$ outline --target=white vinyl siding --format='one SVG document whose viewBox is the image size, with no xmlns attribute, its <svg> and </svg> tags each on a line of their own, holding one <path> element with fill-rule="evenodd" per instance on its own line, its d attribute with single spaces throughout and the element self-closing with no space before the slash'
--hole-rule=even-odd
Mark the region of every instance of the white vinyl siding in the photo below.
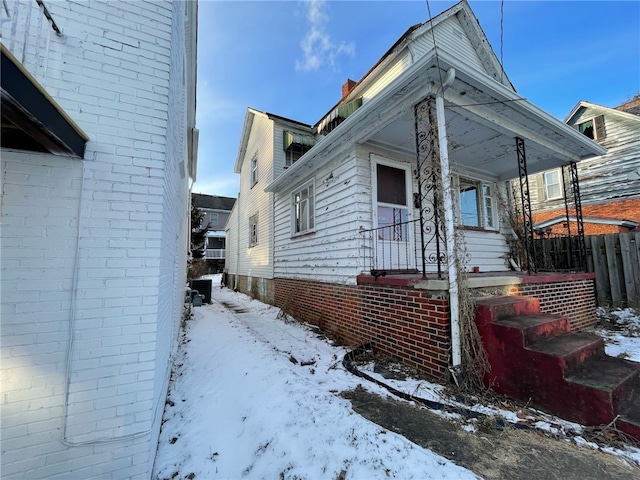
<svg viewBox="0 0 640 480">
<path fill-rule="evenodd" d="M 415 40 L 411 47 L 414 62 L 426 54 L 433 50 L 433 37 L 435 36 L 437 47 L 440 51 L 445 51 L 462 61 L 467 65 L 475 68 L 484 71 L 484 67 L 481 61 L 459 22 L 457 18 L 453 17 L 439 24 L 434 28 L 433 33 L 429 30 Z"/>
<path fill-rule="evenodd" d="M 275 196 L 275 259 L 275 277 L 305 279 L 347 284 L 354 284 L 360 260 L 360 225 L 370 229 L 372 220 L 371 213 L 371 199 L 370 166 L 368 160 L 356 158 L 353 152 L 330 164 L 315 175 L 315 234 L 291 238 L 291 191 L 282 191 Z"/>
<path fill-rule="evenodd" d="M 500 271 L 504 271 L 508 270 L 505 259 L 508 255 L 509 249 L 505 241 L 505 237 L 501 232 L 485 230 L 463 229 L 462 234 L 465 243 L 464 248 L 467 256 L 466 267 L 469 271 L 475 266 L 479 267 L 481 272 Z"/>
<path fill-rule="evenodd" d="M 237 271 L 239 275 L 252 277 L 273 278 L 273 238 L 271 234 L 273 215 L 273 194 L 264 192 L 263 188 L 257 187 L 252 188 L 252 160 L 257 157 L 259 162 L 257 180 L 262 185 L 268 184 L 274 177 L 272 152 L 274 151 L 274 124 L 265 114 L 256 113 L 253 122 L 246 149 L 246 154 L 241 168 L 240 181 L 240 194 L 236 202 L 238 213 L 237 227 L 239 231 L 239 237 Z M 249 218 L 254 215 L 258 215 L 258 244 L 250 247 Z"/>
<path fill-rule="evenodd" d="M 395 60 L 385 71 L 378 75 L 378 78 L 362 93 L 363 105 L 377 95 L 394 80 L 400 76 L 411 64 L 411 57 L 408 52 L 402 56 Z"/>
</svg>

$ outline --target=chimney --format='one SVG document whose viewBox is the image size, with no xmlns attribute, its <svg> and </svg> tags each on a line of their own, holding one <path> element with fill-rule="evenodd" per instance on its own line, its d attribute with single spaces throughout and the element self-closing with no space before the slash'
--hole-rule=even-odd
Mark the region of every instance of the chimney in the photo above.
<svg viewBox="0 0 640 480">
<path fill-rule="evenodd" d="M 342 89 L 342 99 L 346 98 L 357 84 L 358 83 L 350 79 L 347 79 L 345 83 L 343 84 Z"/>
<path fill-rule="evenodd" d="M 631 100 L 626 102 L 618 106 L 614 108 L 624 112 L 631 113 L 636 115 L 640 115 L 640 94 L 636 94 Z M 344 86 L 343 89 L 344 92 Z"/>
</svg>

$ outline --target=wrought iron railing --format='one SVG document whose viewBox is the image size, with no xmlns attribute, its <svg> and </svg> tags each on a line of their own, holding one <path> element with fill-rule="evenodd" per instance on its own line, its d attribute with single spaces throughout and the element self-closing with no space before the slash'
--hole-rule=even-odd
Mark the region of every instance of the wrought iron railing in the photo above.
<svg viewBox="0 0 640 480">
<path fill-rule="evenodd" d="M 362 257 L 364 261 L 363 270 L 375 276 L 383 276 L 394 273 L 414 273 L 418 271 L 416 267 L 415 242 L 412 237 L 415 226 L 420 220 L 412 220 L 372 229 L 360 229 Z"/>
<path fill-rule="evenodd" d="M 585 265 L 581 255 L 581 239 L 577 236 L 568 236 L 563 234 L 553 233 L 547 233 L 543 230 L 535 230 L 535 236 L 534 240 L 536 253 L 535 262 L 538 272 L 567 272 L 571 271 L 578 272 L 585 271 Z"/>
</svg>

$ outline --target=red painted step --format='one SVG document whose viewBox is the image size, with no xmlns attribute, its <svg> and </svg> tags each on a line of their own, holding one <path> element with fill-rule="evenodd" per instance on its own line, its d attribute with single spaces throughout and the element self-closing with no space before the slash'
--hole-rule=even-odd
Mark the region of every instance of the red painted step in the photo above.
<svg viewBox="0 0 640 480">
<path fill-rule="evenodd" d="M 571 332 L 570 321 L 566 317 L 540 314 L 538 299 L 511 296 L 487 298 L 477 301 L 476 321 L 491 367 L 484 381 L 498 392 L 532 404 L 559 416 L 586 425 L 608 424 L 617 417 L 617 428 L 640 439 L 640 364 L 621 359 L 605 356 L 603 339 L 596 335 L 584 332 Z"/>
<path fill-rule="evenodd" d="M 499 327 L 504 327 L 504 336 L 508 336 L 511 332 L 515 331 L 521 333 L 520 338 L 512 338 L 517 341 L 524 347 L 532 344 L 538 341 L 558 336 L 570 332 L 571 328 L 569 319 L 565 316 L 559 316 L 539 314 L 506 318 L 493 322 L 494 330 L 498 336 Z"/>
<path fill-rule="evenodd" d="M 623 400 L 619 406 L 618 411 L 619 416 L 616 425 L 618 429 L 637 439 L 640 439 L 640 386 L 637 386 L 627 399 Z"/>
</svg>

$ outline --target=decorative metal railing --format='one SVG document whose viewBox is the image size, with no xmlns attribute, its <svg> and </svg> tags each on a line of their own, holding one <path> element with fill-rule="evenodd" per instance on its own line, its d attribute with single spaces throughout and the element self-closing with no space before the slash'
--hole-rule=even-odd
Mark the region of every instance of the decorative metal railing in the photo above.
<svg viewBox="0 0 640 480">
<path fill-rule="evenodd" d="M 415 257 L 415 243 L 412 238 L 414 229 L 419 220 L 412 220 L 372 229 L 360 229 L 362 256 L 364 260 L 363 270 L 375 276 L 383 276 L 393 273 L 417 273 Z"/>
<path fill-rule="evenodd" d="M 536 238 L 533 241 L 536 247 L 536 253 L 535 262 L 538 272 L 554 272 L 585 271 L 576 254 L 579 250 L 580 239 L 576 236 L 569 236 L 559 233 L 548 233 L 543 229 L 539 229 L 535 231 Z"/>
<path fill-rule="evenodd" d="M 421 266 L 422 276 L 426 277 L 427 265 L 435 265 L 438 278 L 442 278 L 444 269 L 447 261 L 444 235 L 441 173 L 440 158 L 438 148 L 438 138 L 435 101 L 434 97 L 429 97 L 414 106 L 414 111 L 416 150 L 416 167 L 415 174 L 418 186 L 418 191 L 414 198 L 414 207 L 419 211 Z"/>
</svg>

